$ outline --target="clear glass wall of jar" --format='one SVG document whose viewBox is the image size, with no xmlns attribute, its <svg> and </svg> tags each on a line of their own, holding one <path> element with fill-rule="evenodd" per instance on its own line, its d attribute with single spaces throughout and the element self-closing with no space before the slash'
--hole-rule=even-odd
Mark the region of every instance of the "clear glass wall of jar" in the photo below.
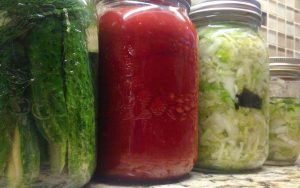
<svg viewBox="0 0 300 188">
<path fill-rule="evenodd" d="M 122 0 L 108 1 L 103 1 L 99 10 L 100 64 L 101 80 L 99 93 L 101 110 L 99 114 L 98 151 L 98 159 L 97 176 L 135 180 L 162 180 L 174 178 L 184 175 L 192 169 L 197 157 L 197 125 L 198 81 L 196 31 L 188 17 L 189 2 L 182 0 L 136 0 L 130 1 Z"/>
<path fill-rule="evenodd" d="M 270 93 L 270 147 L 268 159 L 266 164 L 275 165 L 293 165 L 297 159 L 300 153 L 300 59 L 286 58 L 271 58 L 270 70 L 271 74 Z"/>
<path fill-rule="evenodd" d="M 90 36 L 97 37 L 96 10 L 94 2 L 87 0 L 68 0 L 42 1 L 24 0 L 12 1 L 0 1 L 0 119 L 0 187 L 12 188 L 43 187 L 69 187 L 74 188 L 81 187 L 89 181 L 94 171 L 96 159 L 95 116 L 93 80 L 91 66 L 97 65 L 90 60 L 91 52 L 97 53 L 98 45 L 98 40 L 89 40 Z"/>
<path fill-rule="evenodd" d="M 268 138 L 269 131 L 268 126 L 269 110 L 268 112 L 269 86 L 269 82 L 268 55 L 267 48 L 264 42 L 258 34 L 258 29 L 261 23 L 261 13 L 260 4 L 255 0 L 249 0 L 245 1 L 237 0 L 230 1 L 214 0 L 209 1 L 205 0 L 191 7 L 190 17 L 197 27 L 200 59 L 201 65 L 200 70 L 200 81 L 199 86 L 200 90 L 199 111 L 199 156 L 197 166 L 202 170 L 226 172 L 240 171 L 254 169 L 261 167 L 267 158 L 268 152 Z"/>
</svg>

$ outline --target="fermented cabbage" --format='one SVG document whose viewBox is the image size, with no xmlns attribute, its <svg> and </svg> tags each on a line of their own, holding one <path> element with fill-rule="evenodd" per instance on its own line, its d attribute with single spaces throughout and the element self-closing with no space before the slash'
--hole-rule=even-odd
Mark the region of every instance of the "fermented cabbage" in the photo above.
<svg viewBox="0 0 300 188">
<path fill-rule="evenodd" d="M 205 168 L 227 171 L 249 169 L 253 169 L 262 165 L 266 159 L 268 154 L 268 136 L 269 132 L 268 127 L 268 84 L 269 80 L 268 61 L 268 54 L 264 43 L 256 31 L 248 26 L 231 24 L 224 25 L 211 25 L 204 27 L 198 28 L 199 40 L 199 51 L 200 55 L 201 69 L 199 109 L 200 123 L 199 155 L 198 166 Z"/>
<path fill-rule="evenodd" d="M 277 98 L 273 97 L 275 98 L 271 98 L 270 105 L 270 151 L 268 159 L 270 161 L 279 161 L 287 163 L 293 163 L 296 161 L 300 151 L 300 103 L 299 99 L 293 98 Z"/>
</svg>

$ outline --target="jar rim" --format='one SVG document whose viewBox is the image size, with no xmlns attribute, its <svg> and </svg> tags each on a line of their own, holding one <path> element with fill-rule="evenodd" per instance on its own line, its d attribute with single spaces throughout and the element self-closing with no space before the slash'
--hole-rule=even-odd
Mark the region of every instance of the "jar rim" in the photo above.
<svg viewBox="0 0 300 188">
<path fill-rule="evenodd" d="M 275 76 L 283 78 L 294 79 L 299 80 L 300 78 L 300 58 L 291 58 L 275 57 L 271 57 L 270 59 L 270 63 L 269 67 L 271 75 L 271 76 Z"/>
<path fill-rule="evenodd" d="M 191 7 L 190 17 L 193 22 L 207 22 L 207 20 L 226 21 L 232 21 L 253 22 L 260 26 L 262 21 L 262 14 L 261 7 L 260 3 L 256 0 L 201 0 L 197 3 Z"/>
</svg>

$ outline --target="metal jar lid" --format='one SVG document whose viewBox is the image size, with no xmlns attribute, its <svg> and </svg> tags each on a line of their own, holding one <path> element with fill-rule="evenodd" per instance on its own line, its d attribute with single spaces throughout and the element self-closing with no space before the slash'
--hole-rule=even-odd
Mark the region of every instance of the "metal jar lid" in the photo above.
<svg viewBox="0 0 300 188">
<path fill-rule="evenodd" d="M 225 21 L 246 21 L 253 22 L 258 25 L 261 26 L 262 17 L 261 4 L 256 0 L 199 0 L 194 3 L 191 8 L 190 17 L 193 22 L 204 22 L 208 20 Z"/>
<path fill-rule="evenodd" d="M 274 76 L 279 77 L 283 79 L 295 80 L 299 80 L 300 78 L 300 59 L 298 58 L 287 58 L 275 57 L 271 57 L 270 60 L 270 65 L 269 65 L 271 76 Z"/>
</svg>

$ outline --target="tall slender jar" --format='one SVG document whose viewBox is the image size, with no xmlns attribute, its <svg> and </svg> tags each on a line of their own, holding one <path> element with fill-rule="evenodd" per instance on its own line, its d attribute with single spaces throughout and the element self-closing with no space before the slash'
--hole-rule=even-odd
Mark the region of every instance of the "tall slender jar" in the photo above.
<svg viewBox="0 0 300 188">
<path fill-rule="evenodd" d="M 98 142 L 98 161 L 97 174 L 106 177 L 130 180 L 162 180 L 174 178 L 184 175 L 191 170 L 196 160 L 197 150 L 197 121 L 198 85 L 196 32 L 188 17 L 189 2 L 182 0 L 118 0 L 110 1 L 103 1 L 99 10 L 100 20 L 99 24 L 100 48 L 100 71 L 102 76 L 100 80 L 100 104 Z"/>
<path fill-rule="evenodd" d="M 270 93 L 270 152 L 266 164 L 275 165 L 293 165 L 297 159 L 300 153 L 300 59 L 288 58 L 271 58 L 270 69 L 271 74 Z"/>
<path fill-rule="evenodd" d="M 96 66 L 91 57 L 96 56 L 98 48 L 96 8 L 93 0 L 12 0 L 4 1 L 0 0 L 0 7 L 0 187 L 13 188 L 50 187 L 79 188 L 89 182 L 96 166 L 96 144 L 95 133 L 96 129 L 95 114 L 95 109 L 92 66 Z"/>
<path fill-rule="evenodd" d="M 268 107 L 269 74 L 268 63 L 268 55 L 267 48 L 264 42 L 258 34 L 258 29 L 261 23 L 261 13 L 260 4 L 255 0 L 234 0 L 230 1 L 216 0 L 204 0 L 192 7 L 190 17 L 197 27 L 201 67 L 199 88 L 200 92 L 199 113 L 199 156 L 197 166 L 203 170 L 226 172 L 241 171 L 259 168 L 266 160 L 268 153 L 268 136 L 269 132 L 268 125 L 269 114 Z"/>
</svg>

